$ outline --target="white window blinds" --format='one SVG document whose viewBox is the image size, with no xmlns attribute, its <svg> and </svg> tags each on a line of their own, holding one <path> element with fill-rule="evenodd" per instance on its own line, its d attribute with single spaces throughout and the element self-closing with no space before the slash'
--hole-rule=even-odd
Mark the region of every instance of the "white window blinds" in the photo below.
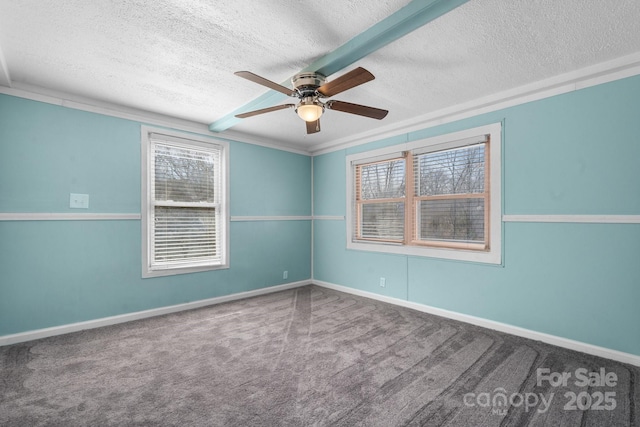
<svg viewBox="0 0 640 427">
<path fill-rule="evenodd" d="M 346 249 L 465 261 L 502 264 L 502 236 L 501 167 L 502 123 L 494 123 L 482 126 L 386 146 L 367 151 L 361 150 L 346 155 Z"/>
<path fill-rule="evenodd" d="M 150 137 L 151 149 L 149 211 L 151 223 L 150 231 L 150 269 L 155 270 L 184 267 L 215 265 L 223 264 L 222 208 L 221 204 L 223 195 L 222 180 L 221 149 L 212 143 L 211 147 L 197 146 L 170 141 L 153 135 Z"/>
<path fill-rule="evenodd" d="M 461 145 L 450 148 L 417 147 L 391 157 L 353 163 L 353 208 L 355 213 L 352 217 L 353 241 L 376 241 L 380 243 L 411 245 L 425 245 L 441 247 L 480 250 L 487 250 L 489 221 L 487 215 L 489 196 L 486 168 L 489 142 L 487 135 L 476 138 L 453 142 Z"/>
<path fill-rule="evenodd" d="M 395 158 L 356 166 L 355 192 L 356 198 L 356 211 L 355 222 L 356 238 L 361 239 L 399 242 L 403 241 L 405 222 L 405 160 L 401 158 Z"/>
<path fill-rule="evenodd" d="M 414 154 L 413 158 L 415 231 L 413 238 L 419 242 L 430 242 L 434 244 L 458 243 L 468 245 L 474 245 L 478 249 L 485 249 L 485 238 L 488 224 L 485 213 L 488 202 L 488 193 L 485 180 L 486 142 L 469 146 L 421 154 Z"/>
</svg>

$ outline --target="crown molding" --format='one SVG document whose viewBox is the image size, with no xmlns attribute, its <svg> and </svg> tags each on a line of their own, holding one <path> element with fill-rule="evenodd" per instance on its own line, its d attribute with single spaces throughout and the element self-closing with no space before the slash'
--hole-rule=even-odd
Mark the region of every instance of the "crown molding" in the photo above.
<svg viewBox="0 0 640 427">
<path fill-rule="evenodd" d="M 178 130 L 207 135 L 211 135 L 206 124 L 172 117 L 111 103 L 54 90 L 38 86 L 15 82 L 11 88 L 0 87 L 0 93 L 17 97 L 93 113 L 172 128 Z"/>
<path fill-rule="evenodd" d="M 504 91 L 485 97 L 432 112 L 368 132 L 320 144 L 310 150 L 312 155 L 319 155 L 376 141 L 383 139 L 424 129 L 527 103 L 634 76 L 640 75 L 640 52 L 629 55 L 605 62 Z"/>
<path fill-rule="evenodd" d="M 208 135 L 214 135 L 215 138 L 229 140 L 227 141 L 241 142 L 289 152 L 309 156 L 311 156 L 311 151 L 289 145 L 283 143 L 272 139 L 261 137 L 253 137 L 243 133 L 228 129 L 221 132 L 213 132 Z"/>
<path fill-rule="evenodd" d="M 320 144 L 307 150 L 287 145 L 275 140 L 255 137 L 231 130 L 216 133 L 209 131 L 208 124 L 195 122 L 82 97 L 63 93 L 40 87 L 10 81 L 12 87 L 3 86 L 0 79 L 0 94 L 4 94 L 90 112 L 101 114 L 208 136 L 214 139 L 251 144 L 298 154 L 315 156 L 376 141 L 387 138 L 429 128 L 491 112 L 622 79 L 640 74 L 640 52 L 629 55 L 532 83 L 443 109 L 370 131 Z"/>
<path fill-rule="evenodd" d="M 214 133 L 210 131 L 207 124 L 187 120 L 101 101 L 76 95 L 65 93 L 37 86 L 14 82 L 11 87 L 3 86 L 1 64 L 2 57 L 0 57 L 0 94 L 3 94 L 64 107 L 138 122 L 145 124 L 159 126 L 209 137 L 213 139 L 244 143 L 306 155 L 310 155 L 310 151 L 288 146 L 278 142 L 263 138 L 259 139 L 233 131 L 227 131 L 219 133 Z"/>
</svg>

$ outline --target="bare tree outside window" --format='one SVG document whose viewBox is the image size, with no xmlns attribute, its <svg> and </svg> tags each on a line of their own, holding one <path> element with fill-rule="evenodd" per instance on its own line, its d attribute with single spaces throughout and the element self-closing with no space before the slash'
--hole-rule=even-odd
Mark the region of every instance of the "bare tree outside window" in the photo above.
<svg viewBox="0 0 640 427">
<path fill-rule="evenodd" d="M 218 256 L 216 206 L 216 153 L 189 149 L 169 145 L 155 144 L 153 196 L 156 204 L 154 211 L 154 239 L 155 245 L 154 262 L 161 263 L 205 261 Z"/>
<path fill-rule="evenodd" d="M 483 195 L 485 191 L 485 143 L 472 146 L 418 155 L 414 156 L 414 167 L 416 171 L 416 180 L 418 240 L 445 240 L 469 242 L 483 242 L 485 238 L 485 199 Z"/>
<path fill-rule="evenodd" d="M 405 183 L 405 162 L 403 158 L 364 165 L 358 168 L 359 184 L 359 202 L 360 238 L 392 240 L 402 240 L 404 235 Z"/>
<path fill-rule="evenodd" d="M 357 239 L 374 240 L 420 245 L 467 245 L 467 248 L 484 249 L 488 229 L 486 214 L 488 196 L 485 170 L 487 142 L 469 146 L 430 152 L 404 153 L 403 157 L 361 164 L 355 167 L 356 221 L 355 227 Z"/>
<path fill-rule="evenodd" d="M 215 161 L 213 153 L 195 152 L 177 147 L 157 145 L 155 153 L 155 185 L 154 192 L 156 200 L 188 202 L 206 202 L 213 203 L 215 199 L 215 186 L 214 182 L 215 172 Z"/>
<path fill-rule="evenodd" d="M 501 122 L 411 141 L 367 151 L 360 151 L 346 155 L 347 175 L 347 249 L 499 264 L 502 259 L 501 149 Z"/>
</svg>

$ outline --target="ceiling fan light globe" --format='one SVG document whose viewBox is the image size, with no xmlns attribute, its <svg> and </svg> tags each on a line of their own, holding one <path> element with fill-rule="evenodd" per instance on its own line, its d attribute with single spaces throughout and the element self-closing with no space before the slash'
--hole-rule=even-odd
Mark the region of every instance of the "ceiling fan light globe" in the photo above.
<svg viewBox="0 0 640 427">
<path fill-rule="evenodd" d="M 297 113 L 300 118 L 307 122 L 313 122 L 317 120 L 321 117 L 323 113 L 323 109 L 320 105 L 314 104 L 307 104 L 305 105 L 299 105 L 296 110 Z"/>
</svg>

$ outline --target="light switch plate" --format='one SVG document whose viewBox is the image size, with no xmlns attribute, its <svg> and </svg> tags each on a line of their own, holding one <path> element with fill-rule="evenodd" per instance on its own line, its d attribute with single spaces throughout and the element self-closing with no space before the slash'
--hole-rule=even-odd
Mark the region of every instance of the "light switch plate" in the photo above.
<svg viewBox="0 0 640 427">
<path fill-rule="evenodd" d="M 70 193 L 70 208 L 88 209 L 89 207 L 89 195 L 87 194 L 82 194 Z"/>
</svg>

